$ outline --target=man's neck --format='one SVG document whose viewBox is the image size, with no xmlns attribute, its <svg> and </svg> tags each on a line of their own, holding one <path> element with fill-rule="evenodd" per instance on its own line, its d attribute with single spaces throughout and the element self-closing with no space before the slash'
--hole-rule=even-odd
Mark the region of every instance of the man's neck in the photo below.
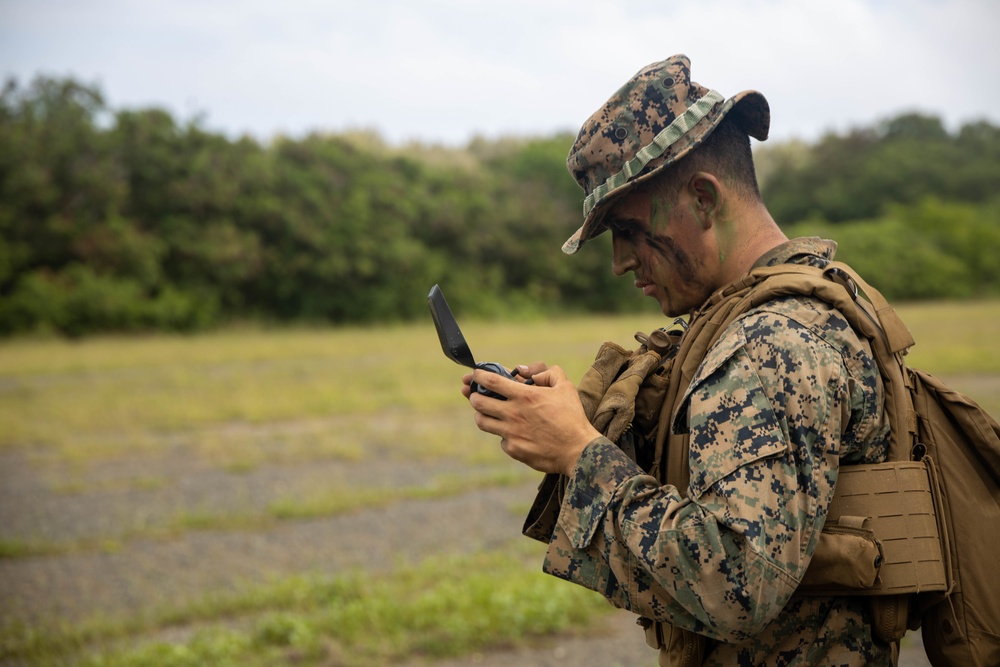
<svg viewBox="0 0 1000 667">
<path fill-rule="evenodd" d="M 740 278 L 748 272 L 759 258 L 776 247 L 788 241 L 787 237 L 775 222 L 763 204 L 759 203 L 755 205 L 747 205 L 741 216 L 737 234 L 720 268 L 721 285 L 726 285 Z"/>
</svg>

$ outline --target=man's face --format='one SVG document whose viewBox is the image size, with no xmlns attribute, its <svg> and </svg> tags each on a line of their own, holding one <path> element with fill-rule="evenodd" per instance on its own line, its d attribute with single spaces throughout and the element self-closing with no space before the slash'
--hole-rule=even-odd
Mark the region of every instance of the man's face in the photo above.
<svg viewBox="0 0 1000 667">
<path fill-rule="evenodd" d="M 662 313 L 675 318 L 698 309 L 715 289 L 710 266 L 705 260 L 709 256 L 707 243 L 708 235 L 697 218 L 694 197 L 683 189 L 673 203 L 648 188 L 639 188 L 620 199 L 603 219 L 613 236 L 613 270 L 616 275 L 623 275 L 630 271 L 634 274 L 636 287 L 659 302 Z"/>
</svg>

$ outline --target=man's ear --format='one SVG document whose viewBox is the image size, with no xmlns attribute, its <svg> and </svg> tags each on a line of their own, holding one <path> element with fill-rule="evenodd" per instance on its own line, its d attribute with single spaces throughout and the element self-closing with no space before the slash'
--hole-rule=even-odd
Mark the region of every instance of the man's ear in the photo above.
<svg viewBox="0 0 1000 667">
<path fill-rule="evenodd" d="M 692 198 L 692 211 L 698 219 L 703 229 L 707 230 L 714 225 L 717 217 L 723 206 L 724 190 L 719 180 L 709 172 L 699 171 L 692 175 L 687 185 L 688 191 Z"/>
</svg>

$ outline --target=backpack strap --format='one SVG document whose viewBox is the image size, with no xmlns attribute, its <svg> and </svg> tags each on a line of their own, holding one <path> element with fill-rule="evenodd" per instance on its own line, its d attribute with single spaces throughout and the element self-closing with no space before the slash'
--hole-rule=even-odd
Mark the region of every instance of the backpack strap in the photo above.
<svg viewBox="0 0 1000 667">
<path fill-rule="evenodd" d="M 895 311 L 881 293 L 865 281 L 847 265 L 841 262 L 832 262 L 824 271 L 824 275 L 835 281 L 840 283 L 853 294 L 854 300 L 857 304 L 858 287 L 874 310 L 873 315 L 884 333 L 886 338 L 888 351 L 893 354 L 901 354 L 905 355 L 915 342 L 909 330 Z"/>
<path fill-rule="evenodd" d="M 831 302 L 848 320 L 855 330 L 864 334 L 872 345 L 873 353 L 883 379 L 887 417 L 891 426 L 888 461 L 903 461 L 912 459 L 911 450 L 918 440 L 918 417 L 913 405 L 910 376 L 906 368 L 904 357 L 915 343 L 912 335 L 897 313 L 880 292 L 868 284 L 847 265 L 840 262 L 833 262 L 824 272 L 824 276 L 842 285 L 846 282 L 845 290 L 852 294 L 855 308 L 848 308 L 845 304 Z M 860 287 L 865 298 L 858 298 L 857 288 L 851 291 L 851 284 Z"/>
<path fill-rule="evenodd" d="M 903 357 L 914 342 L 908 329 L 882 294 L 857 275 L 851 267 L 840 262 L 832 262 L 824 269 L 802 264 L 785 264 L 755 268 L 740 279 L 717 291 L 692 318 L 688 329 L 681 341 L 665 403 L 670 408 L 662 413 L 657 434 L 654 470 L 659 470 L 663 480 L 685 493 L 689 482 L 689 445 L 686 434 L 673 432 L 679 404 L 708 351 L 734 321 L 751 309 L 775 299 L 787 296 L 815 297 L 837 309 L 857 333 L 868 339 L 883 380 L 887 418 L 892 426 L 890 435 L 889 460 L 908 460 L 917 436 L 917 417 L 913 407 Z"/>
</svg>

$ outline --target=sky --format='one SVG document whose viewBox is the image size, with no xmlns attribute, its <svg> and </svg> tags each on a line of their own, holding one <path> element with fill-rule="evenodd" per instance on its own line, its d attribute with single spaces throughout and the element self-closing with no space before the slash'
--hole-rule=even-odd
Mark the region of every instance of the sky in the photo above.
<svg viewBox="0 0 1000 667">
<path fill-rule="evenodd" d="M 727 96 L 749 88 L 762 92 L 771 104 L 771 139 L 813 141 L 828 132 L 869 125 L 903 112 L 916 111 L 940 116 L 951 130 L 972 119 L 1000 122 L 1000 0 L 701 0 L 697 2 L 561 0 L 165 0 L 0 0 L 0 76 L 26 84 L 37 75 L 68 77 L 99 87 L 111 109 L 162 107 L 184 122 L 199 118 L 203 127 L 235 138 L 245 133 L 263 141 L 279 135 L 300 137 L 311 131 L 375 130 L 393 145 L 414 141 L 460 146 L 474 137 L 533 136 L 575 130 L 642 66 L 680 52 L 692 58 L 692 79 Z"/>
</svg>

